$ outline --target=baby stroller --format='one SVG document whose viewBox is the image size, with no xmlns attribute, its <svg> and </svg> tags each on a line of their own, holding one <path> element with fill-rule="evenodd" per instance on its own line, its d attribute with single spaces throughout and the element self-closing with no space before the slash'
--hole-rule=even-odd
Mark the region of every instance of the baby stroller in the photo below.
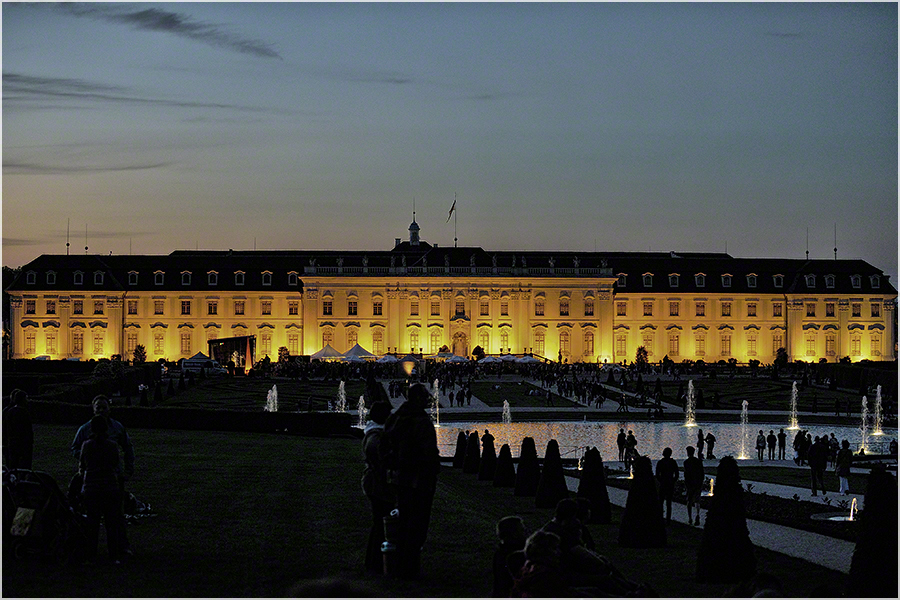
<svg viewBox="0 0 900 600">
<path fill-rule="evenodd" d="M 9 470 L 3 469 L 3 547 L 8 548 L 16 558 L 23 558 L 29 554 L 37 554 L 63 565 L 78 562 L 83 556 L 86 540 L 83 516 L 74 511 L 52 476 L 45 472 L 21 469 Z"/>
</svg>

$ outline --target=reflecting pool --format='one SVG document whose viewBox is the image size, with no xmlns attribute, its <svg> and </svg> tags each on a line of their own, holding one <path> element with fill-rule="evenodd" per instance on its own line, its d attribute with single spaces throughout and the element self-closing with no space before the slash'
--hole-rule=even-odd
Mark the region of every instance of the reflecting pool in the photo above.
<svg viewBox="0 0 900 600">
<path fill-rule="evenodd" d="M 445 423 L 436 429 L 441 456 L 454 456 L 459 431 L 477 430 L 480 438 L 486 428 L 495 437 L 494 445 L 497 452 L 503 444 L 508 443 L 514 457 L 518 457 L 522 440 L 526 435 L 534 438 L 538 454 L 542 456 L 550 439 L 557 439 L 563 458 L 579 458 L 585 446 L 596 446 L 605 460 L 615 460 L 618 456 L 616 438 L 620 428 L 633 431 L 638 443 L 636 448 L 640 454 L 659 459 L 664 447 L 672 447 L 675 459 L 684 459 L 686 445 L 696 446 L 698 430 L 702 429 L 704 435 L 711 432 L 716 437 L 715 452 L 716 457 L 731 455 L 737 458 L 741 453 L 741 424 L 711 423 L 707 424 L 699 422 L 696 427 L 686 427 L 680 424 L 656 422 L 594 422 L 517 422 L 507 423 L 493 422 Z M 756 460 L 755 443 L 758 432 L 761 428 L 766 436 L 772 429 L 776 435 L 782 427 L 787 435 L 786 458 L 793 458 L 792 444 L 796 431 L 788 431 L 786 423 L 772 424 L 751 423 L 746 426 L 744 446 L 748 459 Z M 855 452 L 862 440 L 862 434 L 859 428 L 824 425 L 813 425 L 802 428 L 814 437 L 834 433 L 839 441 L 847 439 Z M 897 437 L 897 429 L 885 429 L 882 439 L 874 443 L 869 437 L 867 452 L 878 454 L 886 451 L 890 440 Z"/>
</svg>

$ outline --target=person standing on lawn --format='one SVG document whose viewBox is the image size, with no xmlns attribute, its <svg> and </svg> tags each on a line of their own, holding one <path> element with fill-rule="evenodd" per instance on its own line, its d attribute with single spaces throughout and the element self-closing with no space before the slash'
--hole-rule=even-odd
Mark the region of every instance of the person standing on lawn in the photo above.
<svg viewBox="0 0 900 600">
<path fill-rule="evenodd" d="M 786 448 L 786 444 L 787 434 L 785 434 L 784 429 L 780 428 L 779 434 L 777 434 L 778 452 L 778 460 L 785 460 Z"/>
<path fill-rule="evenodd" d="M 617 440 L 616 440 L 619 453 L 619 462 L 624 461 L 625 455 L 626 442 L 627 438 L 623 428 L 620 428 L 620 432 L 617 436 Z"/>
<path fill-rule="evenodd" d="M 823 495 L 827 494 L 824 482 L 824 473 L 827 467 L 828 451 L 827 440 L 816 435 L 814 443 L 810 446 L 807 459 L 809 463 L 811 474 L 811 496 L 817 496 L 817 484 L 821 488 Z"/>
<path fill-rule="evenodd" d="M 837 455 L 835 471 L 839 479 L 840 485 L 839 493 L 842 495 L 847 495 L 850 493 L 849 486 L 849 478 L 852 460 L 852 452 L 850 448 L 849 440 L 844 439 L 841 443 L 841 448 Z"/>
<path fill-rule="evenodd" d="M 762 462 L 764 458 L 764 454 L 766 447 L 766 439 L 763 433 L 763 430 L 760 430 L 756 439 L 756 447 L 759 461 Z"/>
<path fill-rule="evenodd" d="M 383 562 L 381 548 L 384 541 L 384 524 L 383 519 L 389 515 L 396 502 L 393 488 L 387 484 L 387 473 L 385 463 L 385 447 L 382 441 L 384 433 L 384 425 L 393 407 L 387 402 L 375 402 L 369 413 L 369 421 L 365 424 L 362 450 L 365 466 L 361 482 L 363 491 L 369 500 L 372 508 L 373 522 L 369 536 L 365 559 L 365 565 L 368 572 L 379 573 L 383 572 Z"/>
<path fill-rule="evenodd" d="M 706 439 L 705 437 L 707 448 L 707 458 L 712 459 L 716 458 L 714 454 L 714 449 L 716 441 L 716 438 L 712 432 L 707 432 Z"/>
<path fill-rule="evenodd" d="M 771 429 L 766 439 L 768 450 L 768 456 L 769 460 L 775 460 L 776 452 L 777 437 Z"/>
<path fill-rule="evenodd" d="M 90 422 L 91 434 L 79 451 L 79 470 L 82 475 L 83 484 L 82 491 L 84 504 L 87 514 L 87 538 L 86 555 L 89 562 L 95 562 L 98 549 L 100 519 L 104 519 L 110 561 L 115 565 L 121 564 L 121 548 L 120 543 L 124 536 L 117 530 L 125 524 L 122 514 L 122 499 L 117 478 L 119 463 L 118 447 L 107 435 L 109 425 L 106 418 L 97 414 Z"/>
<path fill-rule="evenodd" d="M 11 395 L 10 405 L 2 410 L 2 433 L 3 455 L 7 469 L 32 469 L 34 437 L 32 421 L 28 407 L 28 398 L 26 393 L 19 389 L 14 389 Z"/>
<path fill-rule="evenodd" d="M 679 468 L 676 461 L 671 458 L 672 452 L 672 448 L 666 447 L 663 451 L 663 458 L 658 461 L 656 467 L 656 477 L 659 483 L 659 490 L 660 500 L 666 515 L 666 522 L 671 523 L 672 505 L 675 483 L 678 479 L 679 473 Z"/>
<path fill-rule="evenodd" d="M 683 463 L 686 495 L 686 499 L 688 518 L 688 524 L 691 524 L 692 518 L 692 509 L 696 504 L 696 518 L 693 523 L 696 527 L 700 525 L 700 502 L 701 489 L 704 482 L 705 475 L 702 461 L 694 456 L 695 448 L 689 445 L 686 449 L 688 457 Z"/>
<path fill-rule="evenodd" d="M 431 397 L 426 387 L 419 382 L 409 387 L 406 400 L 386 421 L 384 439 L 387 444 L 388 481 L 395 487 L 399 517 L 398 568 L 400 577 L 411 579 L 419 576 L 421 551 L 427 536 L 440 459 L 435 430 L 430 417 L 426 411 Z"/>
</svg>

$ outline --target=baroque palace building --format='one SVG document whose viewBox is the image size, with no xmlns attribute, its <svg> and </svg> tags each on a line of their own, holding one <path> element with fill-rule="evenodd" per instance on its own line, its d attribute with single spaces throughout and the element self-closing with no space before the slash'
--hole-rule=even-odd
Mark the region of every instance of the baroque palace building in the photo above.
<svg viewBox="0 0 900 600">
<path fill-rule="evenodd" d="M 291 355 L 310 355 L 328 344 L 343 352 L 357 343 L 374 353 L 435 353 L 445 345 L 458 355 L 470 355 L 477 345 L 489 354 L 524 353 L 571 362 L 633 362 L 638 346 L 647 348 L 650 361 L 725 360 L 773 362 L 778 348 L 785 348 L 791 360 L 895 360 L 896 290 L 883 272 L 862 260 L 744 259 L 722 253 L 598 252 L 491 252 L 478 247 L 440 247 L 419 240 L 419 226 L 413 219 L 406 242 L 398 238 L 390 251 L 176 251 L 168 255 L 42 255 L 26 265 L 7 290 L 11 297 L 12 358 L 97 359 L 118 354 L 129 360 L 138 344 L 145 346 L 148 360 L 174 360 L 207 351 L 210 340 L 255 334 L 257 359 L 287 347 Z"/>
</svg>

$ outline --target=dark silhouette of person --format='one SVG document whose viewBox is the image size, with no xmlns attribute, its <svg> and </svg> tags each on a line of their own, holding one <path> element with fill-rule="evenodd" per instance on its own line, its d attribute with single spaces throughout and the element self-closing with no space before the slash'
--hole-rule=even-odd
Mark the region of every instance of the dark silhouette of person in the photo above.
<svg viewBox="0 0 900 600">
<path fill-rule="evenodd" d="M 462 468 L 464 464 L 467 446 L 467 436 L 462 430 L 458 433 L 456 449 L 452 464 L 453 468 Z"/>
<path fill-rule="evenodd" d="M 611 523 L 611 507 L 605 477 L 605 472 L 601 455 L 595 446 L 585 453 L 577 494 L 577 497 L 589 500 L 591 505 L 591 523 Z"/>
<path fill-rule="evenodd" d="M 692 522 L 692 509 L 696 505 L 696 517 L 693 522 L 695 526 L 700 526 L 700 499 L 702 487 L 705 479 L 704 469 L 702 461 L 694 455 L 695 450 L 693 446 L 686 447 L 687 458 L 683 464 L 686 498 L 686 504 L 688 516 L 688 525 Z"/>
<path fill-rule="evenodd" d="M 777 435 L 778 451 L 778 460 L 785 460 L 786 447 L 787 433 L 786 435 L 782 427 Z"/>
<path fill-rule="evenodd" d="M 518 467 L 516 473 L 516 478 L 514 496 L 535 496 L 541 475 L 541 468 L 538 460 L 534 438 L 527 436 L 523 438 L 521 446 Z"/>
<path fill-rule="evenodd" d="M 817 496 L 817 485 L 821 488 L 823 495 L 827 493 L 824 481 L 824 475 L 827 465 L 829 449 L 827 443 L 824 438 L 816 436 L 814 444 L 809 448 L 807 459 L 810 467 L 811 477 L 811 496 Z"/>
<path fill-rule="evenodd" d="M 88 540 L 86 547 L 86 556 L 89 563 L 96 560 L 99 542 L 99 529 L 101 516 L 105 523 L 108 550 L 110 559 L 113 564 L 121 564 L 121 546 L 122 534 L 117 530 L 125 522 L 121 515 L 122 507 L 122 499 L 116 475 L 119 461 L 118 447 L 107 435 L 109 425 L 107 419 L 99 414 L 90 421 L 91 435 L 83 444 L 79 452 L 79 463 L 83 481 L 82 488 L 83 501 L 87 516 L 86 524 Z"/>
<path fill-rule="evenodd" d="M 656 480 L 654 477 L 652 463 L 649 457 L 641 456 L 635 460 L 632 480 L 619 532 L 618 542 L 621 547 L 644 548 L 665 547 L 667 543 L 665 525 L 661 512 Z"/>
<path fill-rule="evenodd" d="M 535 495 L 535 507 L 540 508 L 554 508 L 561 499 L 568 498 L 569 494 L 561 459 L 558 442 L 552 438 L 548 443 L 545 453 L 543 466 Z"/>
<path fill-rule="evenodd" d="M 619 462 L 624 461 L 625 457 L 625 451 L 627 439 L 626 435 L 623 428 L 620 428 L 620 432 L 617 436 L 617 440 L 616 440 L 619 453 Z"/>
<path fill-rule="evenodd" d="M 430 405 L 431 397 L 426 387 L 419 382 L 409 387 L 406 401 L 386 420 L 384 438 L 387 444 L 388 481 L 395 486 L 399 514 L 398 535 L 398 575 L 403 578 L 414 578 L 419 576 L 421 550 L 426 539 L 439 467 L 440 456 L 434 426 L 425 409 Z"/>
<path fill-rule="evenodd" d="M 852 556 L 846 596 L 851 597 L 875 597 L 896 598 L 898 594 L 898 584 L 896 575 L 898 562 L 898 488 L 896 478 L 885 470 L 884 465 L 877 465 L 871 471 L 867 479 L 867 489 L 864 500 L 864 510 L 859 521 L 859 528 L 856 545 Z"/>
<path fill-rule="evenodd" d="M 697 451 L 697 455 L 699 459 L 704 460 L 704 451 L 705 437 L 702 429 L 699 429 L 697 436 L 697 445 L 696 443 Z"/>
<path fill-rule="evenodd" d="M 466 452 L 463 467 L 463 473 L 476 474 L 479 472 L 480 460 L 480 443 L 477 431 L 471 431 L 467 441 Z"/>
<path fill-rule="evenodd" d="M 715 492 L 710 505 L 697 558 L 696 572 L 698 583 L 736 583 L 753 577 L 756 573 L 756 560 L 754 548 L 747 527 L 740 475 L 738 465 L 733 457 L 727 456 L 721 459 L 718 466 Z"/>
<path fill-rule="evenodd" d="M 27 395 L 23 390 L 16 389 L 11 393 L 10 405 L 2 410 L 2 433 L 3 455 L 6 465 L 10 469 L 31 469 L 33 460 L 34 433 Z"/>
<path fill-rule="evenodd" d="M 677 463 L 672 457 L 672 448 L 666 447 L 663 451 L 663 458 L 658 461 L 656 467 L 656 476 L 659 486 L 659 491 L 660 499 L 666 514 L 666 521 L 671 523 L 672 503 L 674 495 L 675 483 L 678 479 L 679 475 L 679 468 Z"/>
<path fill-rule="evenodd" d="M 497 459 L 497 463 L 494 476 L 493 485 L 497 487 L 515 487 L 516 477 L 515 466 L 512 459 L 511 450 L 509 444 L 504 444 L 501 448 Z"/>
<path fill-rule="evenodd" d="M 497 457 L 494 445 L 494 437 L 486 428 L 481 438 L 481 457 L 478 474 L 478 479 L 482 481 L 493 481 L 497 464 Z"/>
<path fill-rule="evenodd" d="M 509 598 L 514 581 L 508 565 L 510 554 L 524 550 L 526 538 L 524 522 L 520 516 L 508 516 L 502 518 L 497 524 L 496 531 L 500 541 L 493 557 L 493 584 L 491 597 Z"/>
<path fill-rule="evenodd" d="M 383 562 L 381 548 L 384 541 L 384 517 L 387 517 L 396 504 L 396 498 L 393 487 L 388 484 L 385 460 L 386 448 L 382 441 L 384 433 L 384 425 L 391 412 L 392 408 L 388 402 L 375 402 L 369 413 L 369 420 L 364 429 L 364 436 L 362 442 L 362 452 L 365 465 L 361 483 L 364 492 L 371 504 L 373 523 L 369 535 L 365 559 L 366 570 L 380 574 L 383 570 Z"/>
<path fill-rule="evenodd" d="M 775 460 L 776 456 L 776 451 L 777 437 L 772 429 L 766 437 L 766 441 L 768 449 L 768 456 L 769 460 Z"/>
<path fill-rule="evenodd" d="M 708 432 L 705 438 L 707 447 L 707 453 L 706 457 L 709 459 L 715 459 L 714 450 L 716 439 L 712 432 Z"/>
</svg>

